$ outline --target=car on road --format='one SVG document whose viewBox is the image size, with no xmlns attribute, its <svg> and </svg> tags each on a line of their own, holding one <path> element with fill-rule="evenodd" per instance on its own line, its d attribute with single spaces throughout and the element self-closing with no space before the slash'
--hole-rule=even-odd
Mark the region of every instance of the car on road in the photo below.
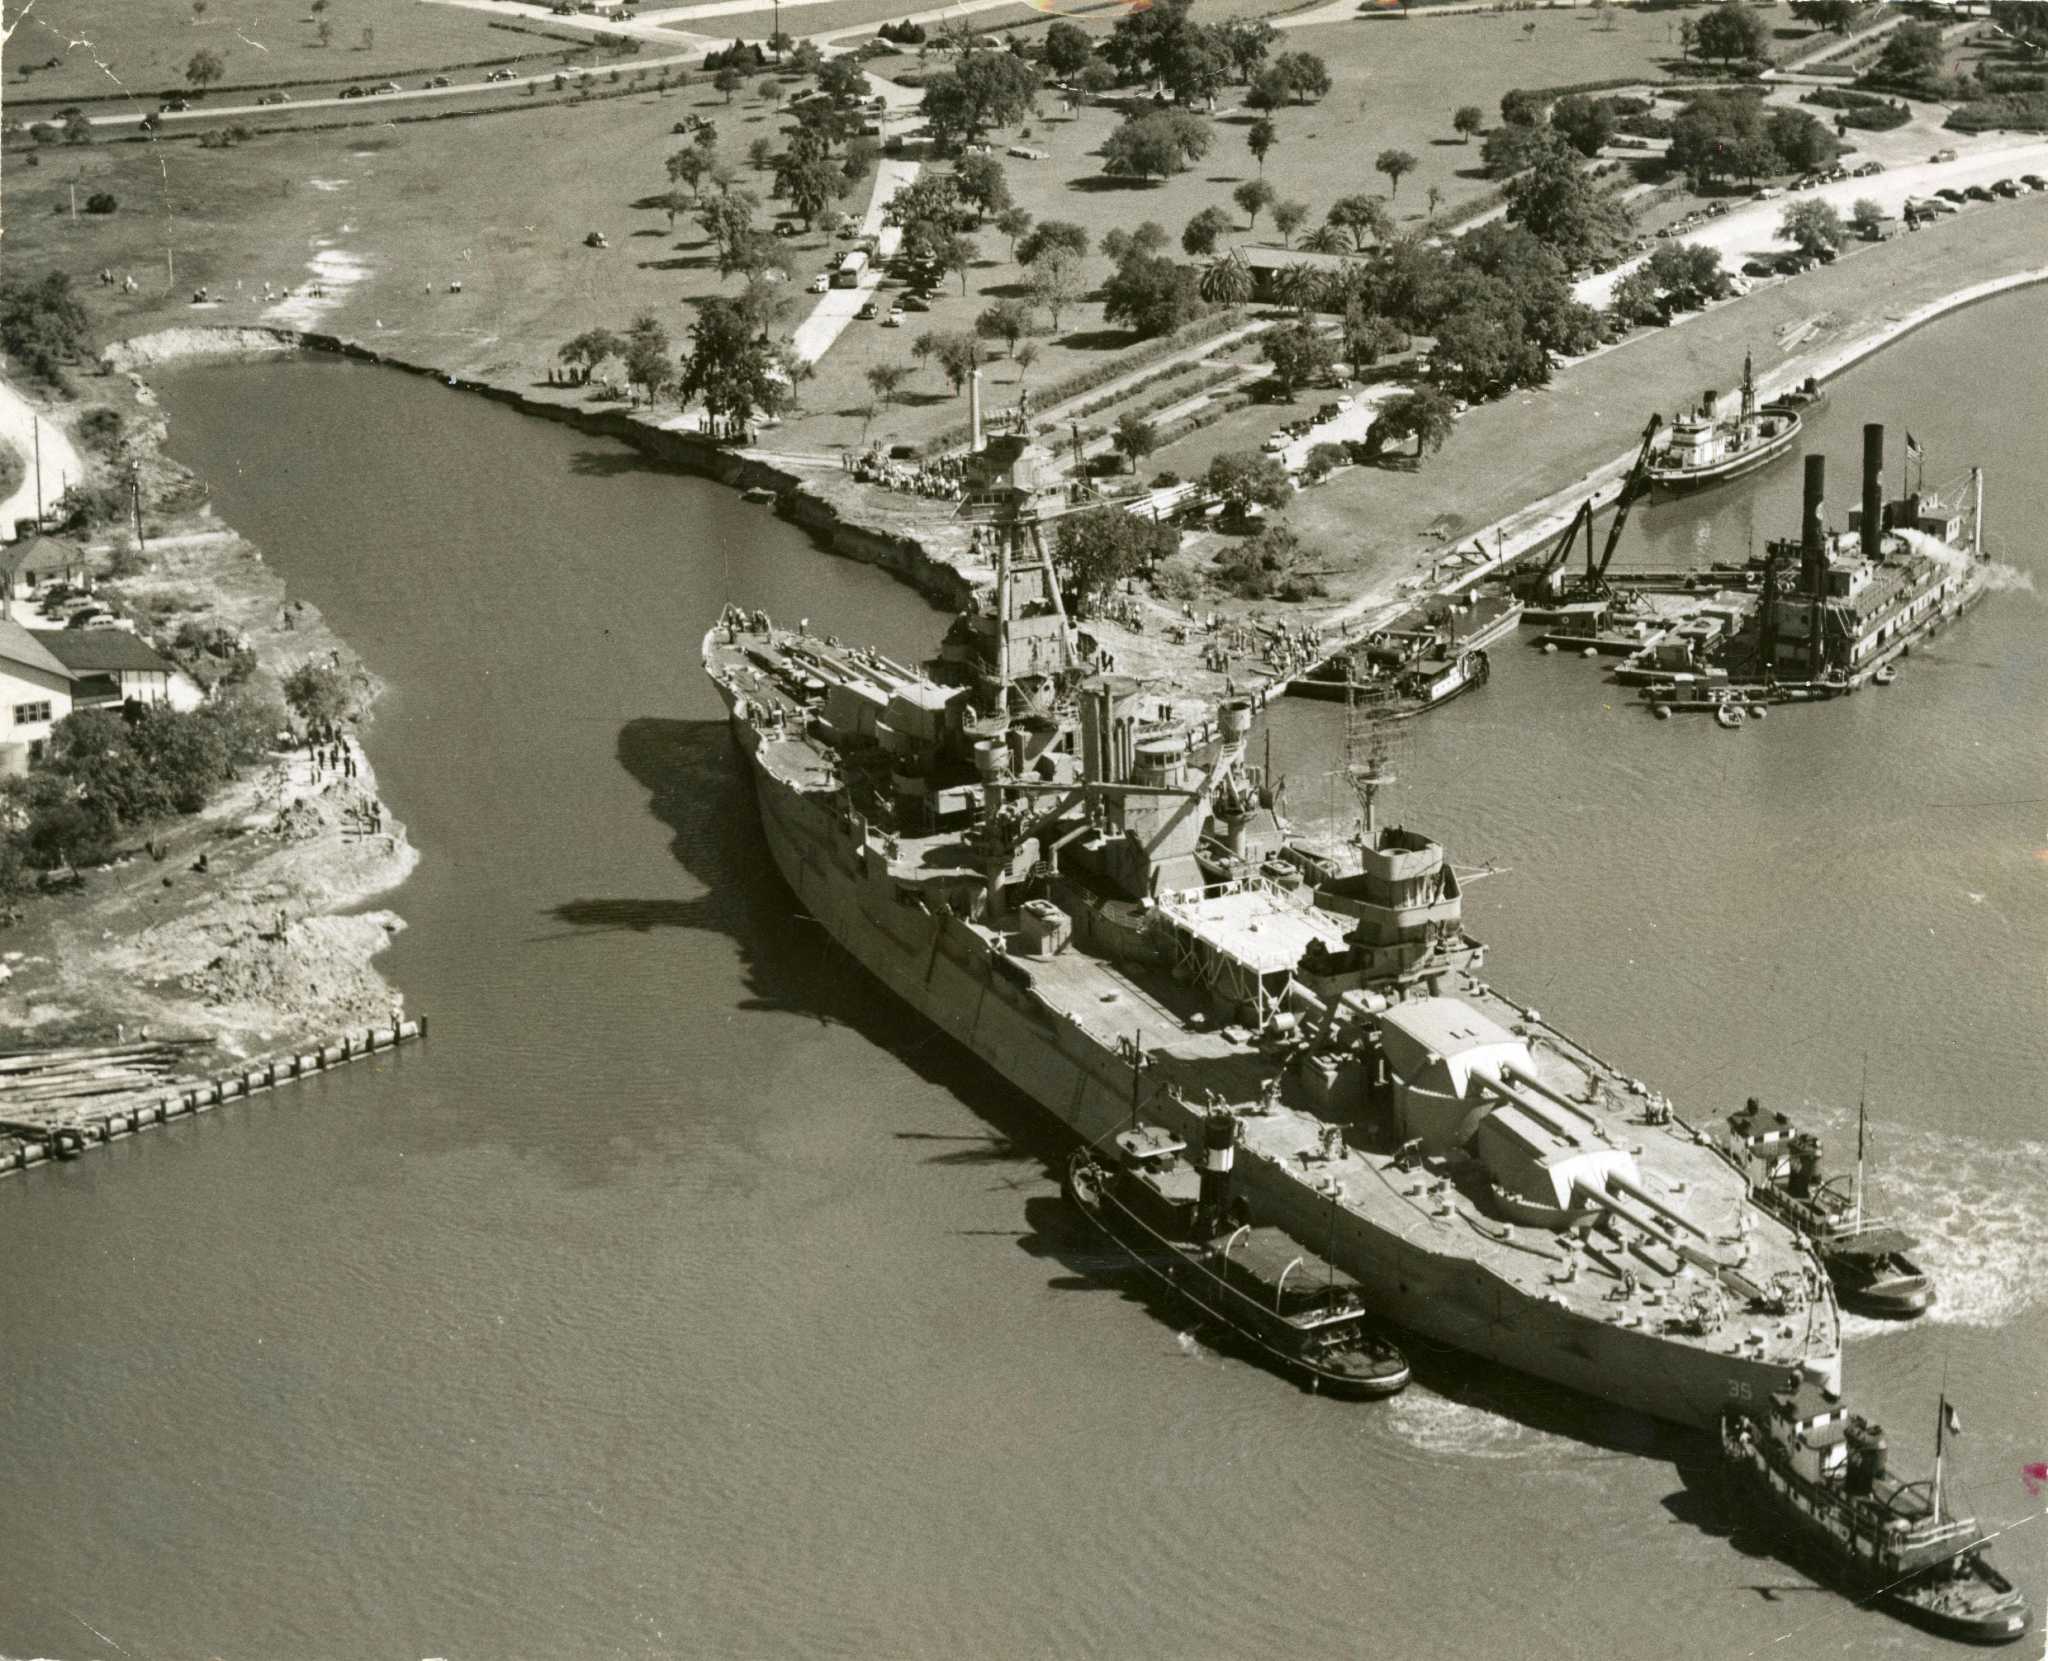
<svg viewBox="0 0 2048 1661">
<path fill-rule="evenodd" d="M 857 313 L 857 317 L 861 320 L 874 320 L 879 314 L 879 308 L 876 300 L 870 299 L 862 304 Z"/>
<path fill-rule="evenodd" d="M 186 98 L 179 96 L 173 96 L 165 99 L 159 105 L 159 113 L 172 113 L 183 112 L 189 109 L 189 103 Z"/>
<path fill-rule="evenodd" d="M 1969 199 L 1984 202 L 1990 202 L 1994 200 L 1991 190 L 1982 184 L 1974 184 L 1965 188 L 1964 195 Z"/>
<path fill-rule="evenodd" d="M 919 292 L 907 292 L 901 303 L 904 310 L 915 312 L 930 312 L 930 296 Z"/>
<path fill-rule="evenodd" d="M 1765 186 L 1758 189 L 1752 193 L 1751 200 L 1756 201 L 1764 201 L 1776 199 L 1784 193 L 1778 187 Z"/>
<path fill-rule="evenodd" d="M 504 68 L 488 71 L 484 79 L 485 84 L 513 81 L 516 77 L 512 70 Z"/>
<path fill-rule="evenodd" d="M 1776 274 L 1777 267 L 1773 261 L 1760 257 L 1747 260 L 1741 268 L 1742 274 L 1752 277 L 1761 278 Z"/>
<path fill-rule="evenodd" d="M 1283 452 L 1291 441 L 1291 436 L 1284 431 L 1276 431 L 1269 436 L 1262 446 L 1264 453 L 1277 454 Z"/>
<path fill-rule="evenodd" d="M 1994 182 L 1990 188 L 1994 195 L 2008 199 L 2015 198 L 2022 193 L 2022 187 L 2015 179 L 2005 178 Z"/>
<path fill-rule="evenodd" d="M 279 91 L 260 96 L 256 101 L 259 106 L 272 105 L 281 105 L 290 102 L 288 94 Z"/>
<path fill-rule="evenodd" d="M 829 273 L 822 273 L 815 274 L 808 284 L 808 291 L 812 293 L 825 293 L 829 291 L 830 285 Z"/>
<path fill-rule="evenodd" d="M 429 90 L 450 87 L 451 81 L 446 75 L 430 77 L 421 83 L 422 89 Z"/>
<path fill-rule="evenodd" d="M 338 96 L 343 99 L 361 98 L 369 95 L 366 89 L 359 85 L 353 85 L 342 90 Z"/>
<path fill-rule="evenodd" d="M 904 314 L 904 308 L 899 304 L 892 307 L 888 314 L 882 320 L 882 326 L 886 327 L 899 328 L 903 326 Z"/>
<path fill-rule="evenodd" d="M 2048 180 L 2039 175 L 2030 173 L 2020 176 L 2020 183 L 2035 192 L 2041 192 L 2048 191 Z"/>
<path fill-rule="evenodd" d="M 1951 187 L 1944 187 L 1935 192 L 1936 197 L 1944 201 L 1959 206 L 1967 199 L 1962 191 Z"/>
<path fill-rule="evenodd" d="M 1954 148 L 1943 148 L 1932 154 L 1929 158 L 1929 163 L 1934 164 L 1956 161 L 1958 153 Z"/>
</svg>

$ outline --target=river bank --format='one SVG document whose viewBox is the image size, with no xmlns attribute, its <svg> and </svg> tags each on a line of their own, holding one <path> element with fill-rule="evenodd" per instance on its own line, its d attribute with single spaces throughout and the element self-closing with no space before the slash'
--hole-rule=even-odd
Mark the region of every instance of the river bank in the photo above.
<svg viewBox="0 0 2048 1661">
<path fill-rule="evenodd" d="M 245 642 L 255 658 L 254 684 L 272 689 L 302 662 L 327 662 L 344 672 L 353 687 L 357 725 L 324 765 L 311 748 L 287 745 L 215 795 L 201 812 L 124 836 L 115 860 L 79 873 L 79 887 L 20 900 L 0 944 L 0 1005 L 21 1049 L 102 1043 L 141 1033 L 191 1041 L 179 1079 L 204 1080 L 266 1058 L 295 1055 L 351 1031 L 396 1024 L 402 999 L 372 964 L 404 922 L 394 911 L 361 908 L 406 880 L 419 859 L 403 825 L 385 808 L 358 736 L 382 685 L 313 607 L 293 598 L 256 548 L 192 498 L 194 480 L 163 453 L 164 427 L 150 389 L 137 378 L 117 377 L 89 388 L 88 403 L 121 411 L 149 501 L 169 504 L 148 516 L 147 565 L 130 576 L 101 575 L 99 590 L 161 633 L 188 616 Z M 132 563 L 133 536 L 102 533 L 85 544 L 103 570 L 118 552 Z M 36 404 L 46 432 L 75 419 L 83 405 Z M 80 1105 L 78 1115 L 102 1113 L 112 1104 L 103 1099 Z M 87 477 L 106 465 L 87 453 Z M 0 1136 L 0 1155 L 20 1141 Z"/>
</svg>

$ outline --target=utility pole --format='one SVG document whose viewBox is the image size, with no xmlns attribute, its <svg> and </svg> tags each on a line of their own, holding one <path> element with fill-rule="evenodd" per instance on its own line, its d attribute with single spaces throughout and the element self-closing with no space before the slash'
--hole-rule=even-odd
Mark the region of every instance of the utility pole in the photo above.
<svg viewBox="0 0 2048 1661">
<path fill-rule="evenodd" d="M 146 555 L 146 548 L 139 475 L 139 464 L 131 461 L 129 475 L 131 490 L 131 502 L 138 555 Z"/>
<path fill-rule="evenodd" d="M 34 442 L 34 464 L 36 488 L 36 527 L 39 534 L 44 528 L 44 511 L 42 478 L 40 458 L 40 427 L 39 418 L 32 416 L 32 426 Z"/>
</svg>

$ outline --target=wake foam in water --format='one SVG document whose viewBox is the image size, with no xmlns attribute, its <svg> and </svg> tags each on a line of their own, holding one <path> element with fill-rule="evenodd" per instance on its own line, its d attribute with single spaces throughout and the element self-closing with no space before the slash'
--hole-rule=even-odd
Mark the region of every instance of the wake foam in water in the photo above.
<svg viewBox="0 0 2048 1661">
<path fill-rule="evenodd" d="M 2034 1141 L 2005 1146 L 1928 1131 L 1893 1131 L 1887 1132 L 1883 1165 L 1874 1182 L 1872 1212 L 1888 1218 L 1919 1239 L 1918 1261 L 1936 1280 L 1938 1301 L 1923 1321 L 1994 1328 L 2009 1324 L 2048 1298 L 2048 1146 Z M 1872 1323 L 1869 1332 L 1899 1330 L 1894 1324 Z M 1860 1322 L 1853 1335 L 1868 1335 Z"/>
<path fill-rule="evenodd" d="M 1459 1402 L 1412 1385 L 1381 1407 L 1387 1429 L 1423 1453 L 1497 1460 L 1532 1458 L 1573 1446 L 1562 1439 L 1483 1408 Z"/>
</svg>

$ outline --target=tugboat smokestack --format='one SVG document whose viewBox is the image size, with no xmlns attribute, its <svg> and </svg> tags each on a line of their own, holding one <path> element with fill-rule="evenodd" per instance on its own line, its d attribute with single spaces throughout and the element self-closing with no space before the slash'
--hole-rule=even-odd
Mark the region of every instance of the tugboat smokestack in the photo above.
<svg viewBox="0 0 2048 1661">
<path fill-rule="evenodd" d="M 1819 572 L 1824 559 L 1825 529 L 1824 506 L 1826 471 L 1826 457 L 1820 453 L 1806 456 L 1801 527 L 1802 586 L 1809 594 L 1817 593 L 1820 585 Z"/>
<path fill-rule="evenodd" d="M 1868 423 L 1864 428 L 1861 516 L 1861 545 L 1864 558 L 1874 561 L 1880 557 L 1883 513 L 1883 476 L 1885 457 L 1885 429 L 1881 423 Z"/>
<path fill-rule="evenodd" d="M 1220 1218 L 1228 1211 L 1232 1195 L 1234 1156 L 1239 1130 L 1236 1116 L 1226 1109 L 1210 1111 L 1204 1121 L 1199 1203 L 1202 1209 L 1213 1217 Z"/>
</svg>

